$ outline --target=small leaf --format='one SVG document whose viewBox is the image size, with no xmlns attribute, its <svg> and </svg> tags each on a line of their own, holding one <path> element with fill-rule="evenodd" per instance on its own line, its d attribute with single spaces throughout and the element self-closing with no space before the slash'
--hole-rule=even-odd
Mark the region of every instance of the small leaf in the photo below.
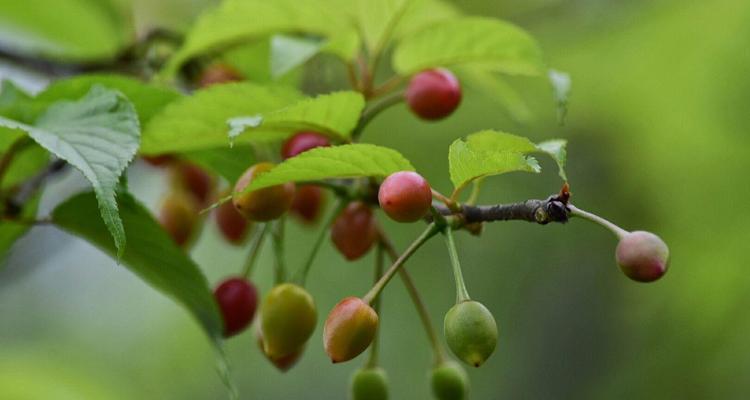
<svg viewBox="0 0 750 400">
<path fill-rule="evenodd" d="M 567 73 L 551 69 L 548 71 L 548 77 L 553 89 L 553 93 L 557 108 L 558 124 L 564 125 L 566 114 L 567 116 L 568 102 L 572 85 L 570 75 Z"/>
<path fill-rule="evenodd" d="M 384 177 L 399 171 L 414 171 L 414 167 L 397 151 L 384 147 L 368 144 L 349 144 L 332 147 L 320 147 L 312 149 L 286 160 L 269 171 L 255 179 L 247 190 L 255 190 L 288 182 L 300 182 L 339 178 L 372 177 Z"/>
<path fill-rule="evenodd" d="M 566 152 L 567 141 L 563 139 L 554 139 L 539 143 L 537 146 L 538 150 L 551 156 L 559 167 L 559 175 L 566 183 L 568 179 L 564 169 L 566 162 L 567 153 Z"/>
<path fill-rule="evenodd" d="M 282 138 L 297 130 L 308 128 L 341 139 L 347 139 L 357 123 L 365 104 L 363 96 L 359 93 L 351 91 L 342 91 L 302 100 L 288 107 L 259 116 L 236 117 L 227 121 L 231 128 L 229 136 L 233 139 L 248 129 L 252 130 L 246 136 L 255 136 L 254 129 L 267 129 L 288 132 Z"/>
<path fill-rule="evenodd" d="M 403 76 L 408 76 L 422 70 L 441 66 L 448 67 L 458 65 L 475 65 L 488 70 L 512 74 L 535 75 L 541 73 L 543 64 L 540 50 L 532 37 L 521 29 L 509 23 L 494 19 L 478 17 L 465 17 L 438 22 L 403 39 L 396 49 L 393 58 L 393 64 L 396 71 Z"/>
<path fill-rule="evenodd" d="M 450 178 L 455 187 L 454 196 L 458 194 L 467 184 L 478 178 L 517 171 L 533 172 L 537 173 L 541 170 L 535 158 L 525 155 L 538 149 L 536 145 L 524 137 L 517 136 L 502 132 L 487 130 L 472 134 L 463 139 L 458 139 L 451 144 L 449 151 L 449 160 Z"/>
<path fill-rule="evenodd" d="M 0 126 L 25 130 L 29 136 L 46 149 L 80 170 L 93 186 L 98 200 L 101 215 L 113 238 L 120 253 L 125 249 L 125 234 L 117 209 L 115 190 L 119 178 L 137 151 L 140 133 L 138 118 L 134 108 L 121 93 L 98 86 L 92 88 L 86 96 L 77 101 L 62 101 L 52 104 L 33 126 L 0 117 Z"/>
<path fill-rule="evenodd" d="M 280 109 L 289 105 L 300 99 L 301 95 L 293 89 L 280 86 L 262 86 L 248 82 L 240 82 L 213 86 L 197 91 L 192 95 L 181 98 L 169 104 L 159 113 L 153 117 L 145 127 L 142 139 L 141 152 L 146 155 L 168 153 L 176 153 L 222 147 L 227 147 L 229 143 L 226 132 L 228 118 L 240 115 L 254 115 Z M 244 135 L 238 138 L 239 143 L 248 143 L 278 138 L 278 132 L 259 129 L 252 135 Z"/>
<path fill-rule="evenodd" d="M 322 47 L 323 41 L 319 39 L 297 37 L 282 35 L 274 35 L 271 39 L 271 51 L 270 62 L 271 74 L 275 79 L 284 75 L 295 68 L 303 64 L 313 57 Z"/>
</svg>

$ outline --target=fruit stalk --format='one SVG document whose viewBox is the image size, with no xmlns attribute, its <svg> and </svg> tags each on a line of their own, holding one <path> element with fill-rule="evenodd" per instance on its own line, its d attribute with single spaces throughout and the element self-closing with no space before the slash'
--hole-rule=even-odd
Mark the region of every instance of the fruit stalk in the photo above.
<svg viewBox="0 0 750 400">
<path fill-rule="evenodd" d="M 270 224 L 266 223 L 261 226 L 257 226 L 252 239 L 251 246 L 248 256 L 245 263 L 243 267 L 242 276 L 246 278 L 249 278 L 254 266 L 254 265 L 263 243 L 263 241 L 269 229 Z"/>
<path fill-rule="evenodd" d="M 455 242 L 453 236 L 452 229 L 449 227 L 444 230 L 444 236 L 449 253 L 454 275 L 454 277 L 456 284 L 456 304 L 470 299 L 468 292 L 465 285 L 461 268 L 456 249 Z"/>
</svg>

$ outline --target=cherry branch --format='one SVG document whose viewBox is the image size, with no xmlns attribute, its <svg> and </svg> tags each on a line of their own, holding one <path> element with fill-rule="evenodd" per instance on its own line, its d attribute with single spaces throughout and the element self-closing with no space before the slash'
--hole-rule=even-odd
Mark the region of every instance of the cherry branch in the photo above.
<svg viewBox="0 0 750 400">
<path fill-rule="evenodd" d="M 558 195 L 554 195 L 544 200 L 532 199 L 517 203 L 473 206 L 462 204 L 458 213 L 441 204 L 435 204 L 435 208 L 441 215 L 458 217 L 465 224 L 500 221 L 519 220 L 537 223 L 543 225 L 553 222 L 565 223 L 569 220 L 571 213 L 566 201 Z"/>
</svg>

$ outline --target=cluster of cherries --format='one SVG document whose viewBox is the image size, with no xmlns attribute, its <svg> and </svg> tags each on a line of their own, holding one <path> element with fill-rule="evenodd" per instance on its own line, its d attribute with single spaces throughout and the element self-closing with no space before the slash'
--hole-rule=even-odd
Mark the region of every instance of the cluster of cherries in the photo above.
<svg viewBox="0 0 750 400">
<path fill-rule="evenodd" d="M 221 205 L 214 213 L 220 232 L 232 244 L 243 244 L 253 223 L 273 221 L 289 211 L 303 223 L 315 224 L 326 200 L 320 186 L 287 183 L 247 192 L 246 188 L 259 176 L 274 167 L 271 162 L 259 162 L 246 170 L 231 189 L 232 201 Z M 261 303 L 257 337 L 258 345 L 268 360 L 284 372 L 297 362 L 316 326 L 318 317 L 313 297 L 299 283 L 283 282 L 272 288 Z M 199 225 L 199 211 L 214 200 L 215 179 L 196 166 L 170 157 L 150 158 L 151 163 L 170 165 L 175 189 L 164 201 L 159 218 L 165 229 L 179 246 L 189 245 Z M 377 312 L 362 297 L 347 297 L 340 301 L 329 314 L 324 325 L 324 348 L 333 363 L 341 363 L 352 359 L 367 349 L 376 336 L 379 320 Z M 471 366 L 480 367 L 494 351 L 498 335 L 497 326 L 491 313 L 480 303 L 468 299 L 457 304 L 445 315 L 444 328 L 447 345 L 457 357 Z M 377 204 L 394 221 L 408 223 L 421 220 L 430 212 L 433 194 L 429 183 L 416 172 L 402 171 L 390 175 L 379 184 Z M 461 99 L 461 90 L 457 79 L 447 70 L 435 69 L 422 72 L 413 77 L 405 93 L 405 100 L 415 115 L 427 120 L 443 119 L 457 108 Z M 330 239 L 337 250 L 348 260 L 356 260 L 364 256 L 379 240 L 379 232 L 373 211 L 374 201 L 351 201 L 335 218 L 330 228 Z M 668 252 L 664 243 L 655 235 L 644 232 L 626 233 L 621 237 L 616 253 L 618 264 L 629 277 L 642 282 L 659 278 L 666 270 Z M 245 330 L 252 322 L 258 308 L 259 291 L 247 277 L 235 276 L 221 281 L 215 290 L 215 297 L 224 321 L 224 337 L 231 337 Z M 439 400 L 465 399 L 469 380 L 460 365 L 451 361 L 442 361 L 434 368 L 431 376 L 433 392 Z M 387 386 L 384 371 L 376 366 L 357 370 L 352 380 L 353 399 L 387 399 Z M 282 146 L 281 159 L 289 159 L 313 148 L 333 145 L 327 137 L 311 130 L 293 134 Z M 200 80 L 202 86 L 241 79 L 238 74 L 223 64 L 207 68 Z"/>
</svg>

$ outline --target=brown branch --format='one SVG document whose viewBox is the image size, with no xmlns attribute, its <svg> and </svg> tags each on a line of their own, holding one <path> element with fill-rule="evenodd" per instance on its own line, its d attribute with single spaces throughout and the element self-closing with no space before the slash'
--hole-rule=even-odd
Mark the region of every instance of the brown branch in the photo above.
<svg viewBox="0 0 750 400">
<path fill-rule="evenodd" d="M 544 225 L 553 222 L 564 223 L 568 221 L 570 216 L 570 211 L 567 206 L 567 202 L 558 195 L 554 195 L 545 200 L 532 199 L 517 203 L 505 204 L 470 206 L 472 205 L 462 205 L 459 213 L 455 213 L 445 206 L 437 203 L 435 207 L 441 215 L 448 216 L 458 216 L 464 223 L 469 224 L 481 222 L 487 222 L 517 220 L 532 222 Z"/>
</svg>

